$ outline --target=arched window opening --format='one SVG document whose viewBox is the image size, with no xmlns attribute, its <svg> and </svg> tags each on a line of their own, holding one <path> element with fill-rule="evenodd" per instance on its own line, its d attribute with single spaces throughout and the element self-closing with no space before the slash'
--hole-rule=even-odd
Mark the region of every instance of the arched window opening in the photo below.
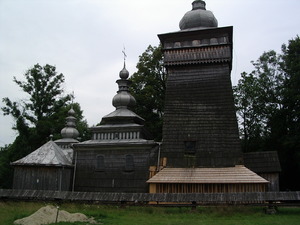
<svg viewBox="0 0 300 225">
<path fill-rule="evenodd" d="M 97 171 L 101 172 L 105 170 L 104 160 L 104 156 L 102 155 L 97 155 L 96 158 L 96 171 Z"/>
<path fill-rule="evenodd" d="M 129 172 L 133 171 L 134 169 L 134 159 L 132 155 L 126 155 L 125 158 L 125 167 L 124 171 Z"/>
</svg>

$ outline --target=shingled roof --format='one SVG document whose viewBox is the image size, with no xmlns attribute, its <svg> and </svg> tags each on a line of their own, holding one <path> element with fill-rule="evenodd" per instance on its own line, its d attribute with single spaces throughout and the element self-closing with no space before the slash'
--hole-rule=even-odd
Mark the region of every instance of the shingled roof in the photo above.
<svg viewBox="0 0 300 225">
<path fill-rule="evenodd" d="M 265 152 L 253 152 L 245 153 L 243 154 L 244 158 L 244 165 L 248 168 L 257 173 L 274 172 L 281 172 L 281 168 L 277 152 L 275 151 L 267 151 Z"/>
<path fill-rule="evenodd" d="M 243 166 L 234 166 L 236 167 L 216 168 L 164 168 L 158 173 L 147 181 L 147 183 L 196 183 L 211 184 L 226 183 L 230 184 L 239 183 L 268 183 L 268 181 L 263 178 L 259 176 L 255 173 Z"/>
<path fill-rule="evenodd" d="M 12 163 L 10 164 L 15 165 L 27 165 L 46 166 L 72 166 L 72 162 L 67 158 L 63 152 L 63 151 L 56 143 L 51 140 L 33 152 L 23 158 Z"/>
</svg>

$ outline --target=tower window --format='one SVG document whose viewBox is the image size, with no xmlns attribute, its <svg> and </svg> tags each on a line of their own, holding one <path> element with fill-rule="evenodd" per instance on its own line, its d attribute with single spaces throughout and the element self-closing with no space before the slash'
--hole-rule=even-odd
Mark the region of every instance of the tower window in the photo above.
<svg viewBox="0 0 300 225">
<path fill-rule="evenodd" d="M 185 148 L 184 153 L 186 155 L 195 155 L 196 153 L 196 141 L 185 141 L 184 144 Z"/>
<path fill-rule="evenodd" d="M 185 147 L 184 152 L 184 163 L 185 167 L 192 168 L 194 168 L 196 165 L 196 141 L 185 141 L 184 144 Z"/>
</svg>

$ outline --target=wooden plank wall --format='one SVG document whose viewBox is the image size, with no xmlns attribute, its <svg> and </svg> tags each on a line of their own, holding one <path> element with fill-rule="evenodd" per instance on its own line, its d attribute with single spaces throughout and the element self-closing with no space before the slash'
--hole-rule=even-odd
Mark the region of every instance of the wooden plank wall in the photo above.
<svg viewBox="0 0 300 225">
<path fill-rule="evenodd" d="M 266 184 L 195 184 L 197 183 L 189 184 L 168 184 L 164 183 L 166 184 L 151 184 L 150 189 L 150 193 L 227 193 L 248 192 L 264 192 L 266 188 Z"/>
<path fill-rule="evenodd" d="M 75 180 L 75 191 L 106 192 L 132 192 L 136 193 L 143 192 L 148 192 L 148 185 L 146 182 L 149 176 L 149 169 L 150 165 L 156 165 L 157 157 L 157 147 L 139 145 L 141 146 L 124 146 L 119 147 L 113 146 L 99 147 L 95 149 L 78 151 Z M 133 167 L 131 171 L 126 170 L 126 156 L 131 154 L 133 161 Z M 99 155 L 103 156 L 104 166 L 102 170 L 97 170 L 97 156 Z"/>
<path fill-rule="evenodd" d="M 271 183 L 268 183 L 267 187 L 267 191 L 273 191 L 278 192 L 279 190 L 279 173 L 259 173 L 257 174 L 270 182 Z"/>
<path fill-rule="evenodd" d="M 20 189 L 43 190 L 50 190 L 71 191 L 71 180 L 73 173 L 73 168 L 54 167 L 46 166 L 42 167 L 38 166 L 14 166 L 14 170 L 13 189 Z"/>
<path fill-rule="evenodd" d="M 35 200 L 39 201 L 52 200 L 56 200 L 80 202 L 116 203 L 125 202 L 141 203 L 154 202 L 167 202 L 180 203 L 193 202 L 205 204 L 220 204 L 229 203 L 233 204 L 238 203 L 249 203 L 254 201 L 261 202 L 300 202 L 300 191 L 296 192 L 264 192 L 242 193 L 215 193 L 211 194 L 207 193 L 179 194 L 170 194 L 172 193 L 165 194 L 133 193 L 110 193 L 88 192 L 68 192 L 33 190 L 22 190 L 4 189 L 0 189 L 0 200 Z"/>
</svg>

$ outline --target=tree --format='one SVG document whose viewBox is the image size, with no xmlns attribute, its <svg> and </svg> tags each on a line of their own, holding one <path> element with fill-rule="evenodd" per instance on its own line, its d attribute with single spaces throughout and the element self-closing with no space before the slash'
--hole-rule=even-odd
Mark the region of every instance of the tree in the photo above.
<svg viewBox="0 0 300 225">
<path fill-rule="evenodd" d="M 249 151 L 260 150 L 263 148 L 262 143 L 262 139 L 270 135 L 273 118 L 277 111 L 283 107 L 283 100 L 282 93 L 285 77 L 282 68 L 282 56 L 277 54 L 275 51 L 271 50 L 262 54 L 257 61 L 251 61 L 255 68 L 250 74 L 244 73 L 241 74 L 241 78 L 238 82 L 238 85 L 233 87 L 235 98 L 235 102 L 240 122 L 240 132 L 244 143 L 243 147 L 245 152 Z"/>
<path fill-rule="evenodd" d="M 283 56 L 284 62 L 283 69 L 287 76 L 285 81 L 284 100 L 285 105 L 286 109 L 289 113 L 289 117 L 287 119 L 291 129 L 290 132 L 295 133 L 299 133 L 300 127 L 299 128 L 300 118 L 300 39 L 298 35 L 295 39 L 290 40 L 288 46 L 284 45 L 282 46 Z"/>
<path fill-rule="evenodd" d="M 53 121 L 51 121 L 51 117 L 61 108 L 70 102 L 72 95 L 64 95 L 63 85 L 65 80 L 62 73 L 58 74 L 55 67 L 48 64 L 42 67 L 38 63 L 32 68 L 25 73 L 25 81 L 21 81 L 14 77 L 13 80 L 24 92 L 28 94 L 29 98 L 20 102 L 13 102 L 7 97 L 2 99 L 6 106 L 1 108 L 5 116 L 6 115 L 10 115 L 15 119 L 16 123 L 15 128 L 21 136 L 24 132 L 27 136 L 30 129 L 30 135 L 33 147 L 35 148 L 41 145 L 45 140 L 54 130 Z M 28 128 L 34 127 L 34 130 Z"/>
<path fill-rule="evenodd" d="M 71 106 L 72 95 L 65 95 L 64 92 L 63 87 L 65 79 L 62 73 L 57 73 L 55 67 L 50 65 L 41 66 L 37 64 L 25 73 L 25 81 L 18 80 L 14 76 L 13 81 L 27 94 L 28 98 L 19 102 L 12 101 L 7 97 L 3 99 L 5 106 L 1 108 L 4 115 L 9 115 L 13 117 L 15 121 L 14 129 L 18 132 L 18 135 L 12 144 L 5 147 L 0 153 L 0 171 L 6 171 L 0 174 L 0 187 L 11 188 L 13 171 L 9 164 L 9 163 L 25 156 L 35 150 L 43 144 L 48 141 L 51 134 L 57 139 L 60 138 L 61 129 L 65 126 L 65 120 L 68 114 L 67 113 Z M 78 103 L 73 103 L 72 105 L 78 117 L 77 123 L 80 133 L 84 139 L 88 138 L 87 125 L 86 121 L 83 120 L 82 111 Z"/>
<path fill-rule="evenodd" d="M 10 188 L 12 184 L 13 174 L 12 168 L 9 166 L 10 160 L 10 154 L 9 147 L 11 146 L 7 146 L 0 148 L 0 188 Z"/>
<path fill-rule="evenodd" d="M 295 39 L 289 40 L 288 45 L 283 45 L 282 48 L 284 64 L 283 65 L 283 70 L 286 75 L 286 79 L 284 84 L 284 88 L 283 97 L 284 107 L 280 114 L 278 115 L 280 118 L 284 118 L 279 128 L 283 129 L 283 131 L 280 140 L 282 140 L 282 149 L 280 149 L 279 154 L 284 162 L 282 165 L 283 169 L 283 181 L 285 185 L 285 188 L 288 188 L 292 190 L 300 190 L 300 183 L 299 179 L 294 178 L 299 177 L 300 171 L 300 39 L 298 35 Z M 274 136 L 273 140 L 279 139 L 278 135 Z"/>
<path fill-rule="evenodd" d="M 249 74 L 243 72 L 242 77 L 234 88 L 235 101 L 238 115 L 240 120 L 240 130 L 242 138 L 244 151 L 256 151 L 260 150 L 269 151 L 278 151 L 279 156 L 282 168 L 281 185 L 281 189 L 287 189 L 296 190 L 300 188 L 300 182 L 294 178 L 300 175 L 300 75 L 300 40 L 298 36 L 294 39 L 290 40 L 288 45 L 282 45 L 282 53 L 278 54 L 274 51 L 264 52 L 260 58 L 253 63 L 255 69 Z"/>
<path fill-rule="evenodd" d="M 132 94 L 135 98 L 137 103 L 133 110 L 139 115 L 145 119 L 146 123 L 145 125 L 154 136 L 154 140 L 160 141 L 162 137 L 162 119 L 164 108 L 164 101 L 166 85 L 165 86 L 167 75 L 165 69 L 163 65 L 163 57 L 162 53 L 161 46 L 157 47 L 153 47 L 150 45 L 143 54 L 139 57 L 139 61 L 136 66 L 138 70 L 136 73 L 134 73 L 130 79 L 132 81 L 131 90 L 130 90 Z"/>
<path fill-rule="evenodd" d="M 257 101 L 256 102 L 257 92 L 256 87 L 257 87 L 256 83 L 258 82 L 257 78 L 252 75 L 254 74 L 248 74 L 244 72 L 241 74 L 241 78 L 238 82 L 238 85 L 233 87 L 235 103 L 240 124 L 240 134 L 242 138 L 243 142 L 242 143 L 244 152 L 253 151 L 254 148 L 259 149 L 259 144 L 261 141 L 261 134 L 263 129 L 257 114 L 257 110 L 258 106 L 256 105 Z"/>
</svg>

